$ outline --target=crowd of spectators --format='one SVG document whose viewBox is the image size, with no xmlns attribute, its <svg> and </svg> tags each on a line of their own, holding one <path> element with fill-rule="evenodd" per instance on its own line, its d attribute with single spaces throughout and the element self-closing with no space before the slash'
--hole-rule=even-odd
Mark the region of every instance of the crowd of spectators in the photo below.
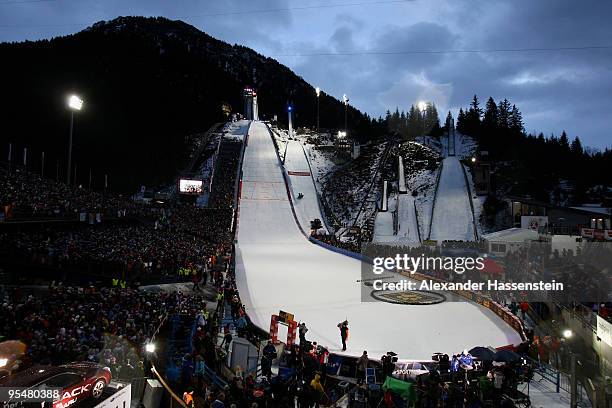
<svg viewBox="0 0 612 408">
<path fill-rule="evenodd" d="M 199 295 L 189 295 L 178 292 L 172 294 L 147 292 L 132 289 L 83 287 L 72 287 L 54 286 L 43 295 L 27 295 L 17 288 L 7 294 L 0 305 L 0 332 L 5 338 L 22 341 L 26 346 L 26 354 L 20 358 L 24 363 L 49 364 L 59 364 L 75 361 L 92 361 L 111 368 L 114 377 L 127 379 L 143 375 L 142 347 L 155 333 L 167 315 L 181 311 L 185 308 L 201 305 L 203 301 Z"/>
<path fill-rule="evenodd" d="M 332 234 L 313 234 L 312 237 L 322 242 L 335 247 L 347 250 L 352 252 L 359 253 L 361 249 L 358 239 L 339 239 L 336 235 Z"/>
<path fill-rule="evenodd" d="M 566 303 L 584 303 L 597 308 L 600 304 L 599 299 L 608 299 L 612 289 L 606 269 L 612 261 L 612 247 L 605 243 L 586 243 L 574 249 L 568 248 L 557 249 L 548 242 L 533 242 L 506 254 L 503 259 L 504 277 L 508 282 L 532 282 L 543 281 L 548 282 L 554 280 L 563 284 L 563 292 L 557 295 L 553 293 L 545 295 L 556 301 Z"/>
<path fill-rule="evenodd" d="M 80 224 L 75 226 L 49 225 L 41 229 L 0 232 L 0 243 L 4 249 L 12 248 L 14 256 L 19 256 L 33 263 L 59 267 L 75 266 L 82 267 L 92 264 L 104 266 L 104 270 L 110 273 L 126 273 L 129 278 L 140 272 L 158 275 L 174 275 L 180 268 L 207 262 L 211 256 L 223 256 L 231 247 L 231 210 L 201 209 L 188 206 L 179 206 L 167 210 L 155 221 L 150 223 L 136 222 L 109 222 L 96 225 Z"/>
<path fill-rule="evenodd" d="M 233 275 L 229 272 L 224 278 L 215 282 L 218 292 L 218 303 L 215 311 L 203 311 L 196 316 L 192 352 L 182 358 L 180 372 L 171 376 L 179 390 L 184 390 L 183 398 L 189 407 L 264 407 L 268 406 L 281 407 L 294 407 L 296 398 L 300 407 L 310 407 L 329 398 L 324 389 L 328 351 L 314 342 L 308 342 L 303 337 L 299 345 L 294 345 L 280 355 L 270 340 L 262 347 L 261 370 L 245 371 L 238 366 L 232 371 L 226 369 L 224 378 L 227 382 L 227 386 L 221 386 L 210 373 L 210 369 L 219 377 L 223 371 L 221 367 L 233 339 L 237 337 L 246 338 L 254 344 L 260 344 L 261 334 L 257 334 L 248 320 L 236 289 Z M 285 374 L 272 375 L 272 363 L 281 360 Z M 221 326 L 220 321 L 232 321 Z M 226 319 L 222 319 L 225 313 Z"/>
<path fill-rule="evenodd" d="M 2 208 L 0 212 L 8 220 L 24 218 L 76 218 L 79 213 L 100 213 L 114 217 L 127 214 L 136 215 L 146 210 L 140 205 L 115 194 L 109 194 L 92 191 L 78 186 L 71 186 L 16 167 L 9 171 L 7 167 L 0 167 L 0 204 Z"/>
<path fill-rule="evenodd" d="M 224 138 L 221 142 L 218 155 L 217 164 L 214 174 L 210 200 L 210 206 L 217 208 L 230 208 L 233 204 L 235 189 L 238 166 L 240 159 L 240 155 L 242 147 L 242 142 L 236 139 L 228 138 Z"/>
<path fill-rule="evenodd" d="M 190 204 L 168 203 L 161 205 L 148 205 L 123 198 L 119 195 L 103 194 L 71 186 L 44 178 L 20 168 L 0 168 L 0 200 L 5 220 L 57 218 L 70 219 L 72 223 L 43 223 L 35 228 L 24 225 L 17 228 L 4 228 L 0 234 L 0 247 L 6 255 L 21 262 L 62 268 L 67 267 L 83 268 L 109 275 L 120 275 L 129 279 L 139 275 L 175 275 L 179 270 L 208 262 L 212 256 L 222 256 L 229 250 L 232 241 L 231 230 L 233 212 L 229 205 L 222 208 L 197 208 Z M 79 222 L 78 214 L 101 214 L 93 218 L 87 217 Z M 218 186 L 232 181 L 221 181 L 219 176 Z"/>
</svg>

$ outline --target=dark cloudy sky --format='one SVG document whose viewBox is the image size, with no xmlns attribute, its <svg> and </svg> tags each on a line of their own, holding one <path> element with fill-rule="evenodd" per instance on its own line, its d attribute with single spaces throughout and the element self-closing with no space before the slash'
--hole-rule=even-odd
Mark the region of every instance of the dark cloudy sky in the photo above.
<svg viewBox="0 0 612 408">
<path fill-rule="evenodd" d="M 220 39 L 248 46 L 287 65 L 312 84 L 339 98 L 346 92 L 356 107 L 377 117 L 398 106 L 403 109 L 420 100 L 434 101 L 442 114 L 450 108 L 455 114 L 460 106 L 466 106 L 474 92 L 484 101 L 491 95 L 496 100 L 506 97 L 522 110 L 527 130 L 559 134 L 564 128 L 571 137 L 578 135 L 586 145 L 601 147 L 612 145 L 612 135 L 609 124 L 612 106 L 612 2 L 604 0 L 593 1 L 543 0 L 405 0 L 98 0 L 0 0 L 0 41 L 34 40 L 75 32 L 99 20 L 108 20 L 120 15 L 164 16 L 183 20 Z M 429 51 L 524 50 L 513 52 L 431 52 Z M 572 50 L 550 50 L 559 48 L 580 48 Z"/>
</svg>

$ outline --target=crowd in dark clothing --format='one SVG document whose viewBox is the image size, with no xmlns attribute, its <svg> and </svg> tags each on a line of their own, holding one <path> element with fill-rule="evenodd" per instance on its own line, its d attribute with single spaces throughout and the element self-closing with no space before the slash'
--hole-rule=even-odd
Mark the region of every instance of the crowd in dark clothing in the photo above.
<svg viewBox="0 0 612 408">
<path fill-rule="evenodd" d="M 85 266 L 89 263 L 104 264 L 111 273 L 121 273 L 129 277 L 139 273 L 159 275 L 174 275 L 182 268 L 205 263 L 213 256 L 223 256 L 228 250 L 231 244 L 231 210 L 202 209 L 186 206 L 181 206 L 164 210 L 155 222 L 110 222 L 93 225 L 83 223 L 76 226 L 67 226 L 51 224 L 42 229 L 10 231 L 0 232 L 0 245 L 5 249 L 11 248 L 21 257 L 36 264 L 60 267 L 69 266 Z"/>
<path fill-rule="evenodd" d="M 612 245 L 604 243 L 587 243 L 575 249 L 554 249 L 550 243 L 534 242 L 507 253 L 503 259 L 504 277 L 507 281 L 516 282 L 551 281 L 562 282 L 564 286 L 561 298 L 555 298 L 556 301 L 567 303 L 587 303 L 590 307 L 594 304 L 599 305 L 598 299 L 608 299 L 612 290 L 606 269 L 612 262 Z"/>
<path fill-rule="evenodd" d="M 231 244 L 232 208 L 197 208 L 189 204 L 167 204 L 163 207 L 143 204 L 111 194 L 102 194 L 70 186 L 44 178 L 20 168 L 9 169 L 1 168 L 0 199 L 5 220 L 19 221 L 21 217 L 36 218 L 55 217 L 72 219 L 73 223 L 44 223 L 38 228 L 7 228 L 0 232 L 0 247 L 13 257 L 18 257 L 20 261 L 61 268 L 68 266 L 86 269 L 92 265 L 106 274 L 120 275 L 129 279 L 141 274 L 158 276 L 175 275 L 182 268 L 190 268 L 200 264 L 206 264 L 212 256 L 224 256 Z M 102 215 L 92 220 L 88 218 L 76 224 L 78 214 L 90 212 Z"/>
<path fill-rule="evenodd" d="M 360 253 L 360 245 L 357 239 L 344 240 L 338 239 L 335 235 L 331 234 L 313 234 L 312 237 L 322 242 L 332 246 L 356 253 Z"/>
<path fill-rule="evenodd" d="M 75 361 L 92 361 L 111 368 L 114 377 L 127 379 L 143 375 L 142 347 L 154 334 L 166 316 L 201 303 L 202 299 L 199 295 L 156 293 L 130 289 L 85 287 L 69 287 L 55 286 L 42 296 L 25 295 L 19 288 L 11 291 L 0 306 L 0 334 L 5 338 L 22 341 L 26 346 L 26 354 L 21 358 L 24 362 L 55 365 Z"/>
<path fill-rule="evenodd" d="M 242 142 L 234 139 L 225 138 L 221 142 L 218 159 L 213 178 L 213 182 L 210 200 L 210 205 L 217 208 L 231 208 L 233 204 L 236 183 L 237 169 L 240 157 Z"/>
<path fill-rule="evenodd" d="M 10 170 L 4 167 L 0 167 L 0 202 L 2 213 L 7 220 L 13 220 L 37 218 L 76 218 L 79 213 L 102 213 L 108 216 L 115 217 L 119 215 L 133 215 L 140 214 L 143 208 L 139 205 L 116 194 L 102 193 L 88 190 L 80 186 L 71 186 L 48 178 L 44 178 L 35 173 L 26 171 L 22 168 L 16 167 Z"/>
</svg>

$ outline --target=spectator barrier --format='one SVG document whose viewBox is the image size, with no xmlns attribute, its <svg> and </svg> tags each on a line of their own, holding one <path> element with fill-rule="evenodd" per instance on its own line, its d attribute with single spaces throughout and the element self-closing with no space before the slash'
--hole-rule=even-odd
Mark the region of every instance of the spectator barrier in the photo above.
<svg viewBox="0 0 612 408">
<path fill-rule="evenodd" d="M 238 165 L 237 169 L 237 173 L 235 187 L 234 202 L 233 209 L 234 207 L 233 226 L 232 230 L 234 236 L 234 240 L 237 238 L 239 225 L 240 200 L 242 188 L 242 177 L 243 175 L 242 168 L 246 147 L 248 144 L 248 140 L 250 129 L 252 122 L 249 122 L 244 139 L 242 144 L 240 156 Z M 234 253 L 234 250 L 231 252 Z"/>
</svg>

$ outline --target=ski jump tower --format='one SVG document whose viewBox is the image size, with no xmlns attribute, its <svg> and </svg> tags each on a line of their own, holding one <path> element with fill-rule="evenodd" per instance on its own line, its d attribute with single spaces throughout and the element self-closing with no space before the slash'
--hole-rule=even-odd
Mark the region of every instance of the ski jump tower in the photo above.
<svg viewBox="0 0 612 408">
<path fill-rule="evenodd" d="M 258 120 L 258 112 L 257 93 L 254 89 L 249 87 L 245 87 L 243 91 L 244 113 L 245 119 L 252 120 Z"/>
</svg>

